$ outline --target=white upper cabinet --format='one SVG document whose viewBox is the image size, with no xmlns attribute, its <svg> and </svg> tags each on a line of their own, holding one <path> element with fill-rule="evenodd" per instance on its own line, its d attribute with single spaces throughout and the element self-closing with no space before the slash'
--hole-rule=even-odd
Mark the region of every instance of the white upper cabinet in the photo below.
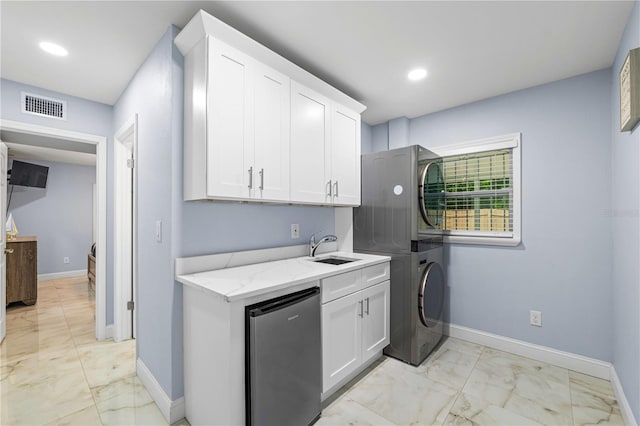
<svg viewBox="0 0 640 426">
<path fill-rule="evenodd" d="M 214 38 L 209 36 L 185 58 L 185 165 L 184 199 L 207 199 L 285 201 L 289 200 L 290 79 L 234 48 Z"/>
<path fill-rule="evenodd" d="M 253 133 L 251 116 L 252 112 L 252 79 L 251 58 L 239 51 L 217 40 L 210 38 L 208 56 L 209 67 L 208 71 L 207 106 L 207 135 L 206 139 L 207 173 L 207 196 L 213 197 L 248 198 L 252 196 L 253 178 Z"/>
<path fill-rule="evenodd" d="M 330 104 L 328 99 L 306 87 L 292 80 L 291 85 L 291 171 L 290 179 L 291 183 L 291 201 L 304 203 L 325 204 L 331 203 L 331 195 L 330 172 L 326 173 L 330 162 L 330 122 Z"/>
<path fill-rule="evenodd" d="M 263 200 L 284 201 L 289 201 L 290 117 L 290 79 L 284 75 L 262 64 L 256 62 L 253 84 L 254 90 L 253 114 L 254 132 L 253 154 L 256 177 L 254 198 Z"/>
<path fill-rule="evenodd" d="M 330 205 L 355 206 L 360 205 L 360 115 L 333 102 L 299 83 L 291 81 L 291 201 L 296 202 Z"/>
<path fill-rule="evenodd" d="M 337 205 L 356 206 L 360 205 L 360 162 L 361 124 L 360 115 L 342 106 L 333 104 L 331 110 L 331 163 L 331 178 L 333 187 L 331 192 L 333 204 Z"/>
<path fill-rule="evenodd" d="M 185 58 L 184 175 L 184 200 L 202 199 L 354 206 L 360 204 L 360 115 L 364 106 L 301 68 L 208 14 L 200 10 L 174 40 Z"/>
</svg>

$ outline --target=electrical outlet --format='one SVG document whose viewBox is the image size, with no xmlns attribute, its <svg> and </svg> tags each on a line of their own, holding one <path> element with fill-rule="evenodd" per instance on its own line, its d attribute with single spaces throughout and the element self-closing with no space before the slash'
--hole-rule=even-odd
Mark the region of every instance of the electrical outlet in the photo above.
<svg viewBox="0 0 640 426">
<path fill-rule="evenodd" d="M 68 257 L 64 257 L 63 259 L 63 263 L 65 264 L 69 264 L 70 262 L 70 258 Z"/>
<path fill-rule="evenodd" d="M 541 327 L 542 325 L 541 312 L 532 310 L 530 312 L 530 325 Z"/>
<path fill-rule="evenodd" d="M 292 239 L 296 239 L 300 237 L 299 228 L 299 224 L 291 224 L 291 237 Z"/>
</svg>

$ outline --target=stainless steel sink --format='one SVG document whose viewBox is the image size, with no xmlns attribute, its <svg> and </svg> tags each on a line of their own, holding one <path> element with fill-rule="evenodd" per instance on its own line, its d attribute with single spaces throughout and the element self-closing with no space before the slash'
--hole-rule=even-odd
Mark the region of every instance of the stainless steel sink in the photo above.
<svg viewBox="0 0 640 426">
<path fill-rule="evenodd" d="M 352 262 L 359 260 L 360 259 L 356 259 L 341 257 L 334 256 L 324 257 L 326 258 L 309 259 L 314 262 L 336 265 L 339 265 Z"/>
</svg>

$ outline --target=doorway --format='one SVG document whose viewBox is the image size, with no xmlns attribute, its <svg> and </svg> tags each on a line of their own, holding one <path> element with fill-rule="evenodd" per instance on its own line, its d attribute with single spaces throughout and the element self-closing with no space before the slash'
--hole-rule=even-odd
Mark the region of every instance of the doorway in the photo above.
<svg viewBox="0 0 640 426">
<path fill-rule="evenodd" d="M 96 303 L 95 314 L 96 318 L 95 333 L 97 339 L 101 340 L 112 337 L 113 329 L 107 326 L 106 303 L 106 267 L 105 263 L 106 251 L 106 214 L 107 156 L 106 137 L 64 130 L 42 126 L 6 120 L 0 120 L 0 130 L 2 134 L 22 138 L 26 137 L 47 140 L 50 144 L 63 146 L 66 142 L 95 145 L 96 159 L 96 185 L 97 191 L 96 214 L 97 225 L 96 246 Z M 6 318 L 6 307 L 3 302 L 0 307 L 0 318 Z M 3 285 L 1 290 L 4 296 L 6 290 Z"/>
</svg>

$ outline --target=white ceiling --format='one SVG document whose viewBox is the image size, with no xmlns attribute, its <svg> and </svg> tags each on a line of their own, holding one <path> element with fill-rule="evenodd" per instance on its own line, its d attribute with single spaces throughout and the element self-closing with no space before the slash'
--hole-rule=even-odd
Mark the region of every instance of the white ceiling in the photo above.
<svg viewBox="0 0 640 426">
<path fill-rule="evenodd" d="M 303 1 L 276 2 L 106 1 L 4 1 L 0 3 L 1 25 L 1 77 L 108 104 L 114 104 L 137 69 L 170 24 L 183 27 L 198 9 L 202 8 L 333 85 L 367 106 L 362 119 L 370 125 L 401 116 L 414 117 L 486 98 L 611 66 L 623 30 L 634 1 L 518 1 L 466 2 L 444 1 L 377 1 L 325 2 Z M 37 43 L 46 39 L 63 45 L 71 52 L 67 58 L 52 57 L 40 50 Z M 406 73 L 415 66 L 427 67 L 429 77 L 421 82 L 408 82 Z"/>
<path fill-rule="evenodd" d="M 6 142 L 9 157 L 24 160 L 42 161 L 64 163 L 95 167 L 96 163 L 96 155 L 87 153 L 64 150 L 48 148 L 31 145 L 26 145 Z"/>
<path fill-rule="evenodd" d="M 4 129 L 0 129 L 0 140 L 7 145 L 9 157 L 24 160 L 29 160 L 67 163 L 88 166 L 96 166 L 96 149 L 95 145 L 77 142 L 58 138 L 39 136 Z"/>
</svg>

